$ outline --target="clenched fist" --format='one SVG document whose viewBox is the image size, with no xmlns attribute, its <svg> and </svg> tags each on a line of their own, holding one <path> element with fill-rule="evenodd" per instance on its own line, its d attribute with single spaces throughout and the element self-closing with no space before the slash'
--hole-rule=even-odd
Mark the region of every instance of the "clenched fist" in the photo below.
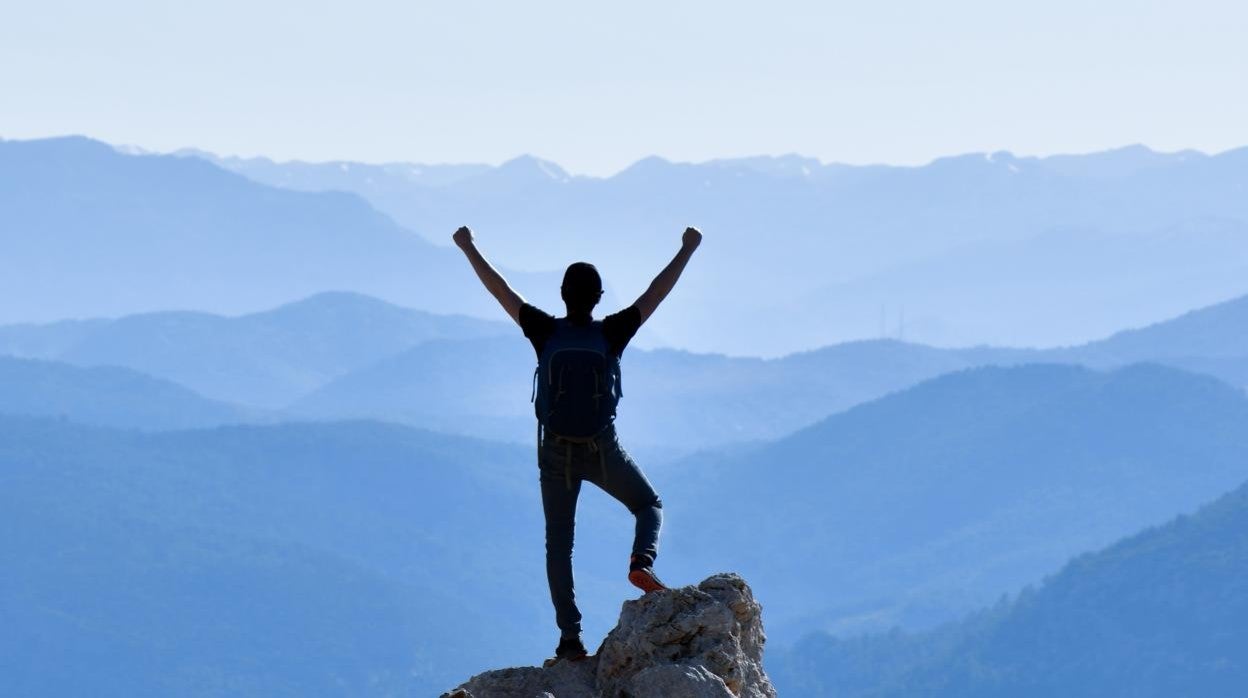
<svg viewBox="0 0 1248 698">
<path fill-rule="evenodd" d="M 467 245 L 473 242 L 473 234 L 469 227 L 465 226 L 460 226 L 453 235 L 453 240 L 458 247 L 463 248 Z"/>
<path fill-rule="evenodd" d="M 699 245 L 702 239 L 702 234 L 696 227 L 687 227 L 683 234 L 682 241 L 683 246 L 694 249 Z"/>
</svg>

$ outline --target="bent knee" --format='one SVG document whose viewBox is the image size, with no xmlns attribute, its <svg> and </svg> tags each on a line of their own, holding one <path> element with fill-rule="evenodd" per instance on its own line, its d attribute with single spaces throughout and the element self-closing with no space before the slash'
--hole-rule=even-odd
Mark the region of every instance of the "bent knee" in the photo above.
<svg viewBox="0 0 1248 698">
<path fill-rule="evenodd" d="M 656 494 L 629 509 L 631 513 L 636 514 L 640 513 L 646 510 L 653 509 L 662 510 L 662 501 Z"/>
</svg>

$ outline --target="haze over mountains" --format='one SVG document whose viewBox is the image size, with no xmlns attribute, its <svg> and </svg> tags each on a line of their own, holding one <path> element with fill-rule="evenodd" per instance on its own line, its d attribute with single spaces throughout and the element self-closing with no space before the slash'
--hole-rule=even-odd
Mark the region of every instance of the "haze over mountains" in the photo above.
<svg viewBox="0 0 1248 698">
<path fill-rule="evenodd" d="M 1085 156 L 1017 157 L 1006 152 L 945 157 L 922 167 L 845 166 L 792 155 L 684 164 L 650 157 L 609 178 L 573 177 L 554 164 L 525 155 L 498 167 L 276 163 L 264 159 L 206 158 L 263 183 L 309 190 L 336 189 L 358 193 L 404 226 L 439 244 L 455 226 L 468 221 L 480 232 L 482 246 L 502 263 L 529 270 L 559 269 L 565 258 L 596 259 L 610 281 L 634 295 L 674 250 L 676 237 L 685 224 L 700 224 L 709 235 L 679 292 L 652 324 L 662 342 L 690 350 L 771 356 L 852 339 L 891 336 L 944 346 L 972 345 L 1047 346 L 1078 343 L 1248 292 L 1248 148 L 1211 156 L 1191 151 L 1162 154 L 1134 146 Z M 733 323 L 704 310 L 725 307 Z"/>
</svg>

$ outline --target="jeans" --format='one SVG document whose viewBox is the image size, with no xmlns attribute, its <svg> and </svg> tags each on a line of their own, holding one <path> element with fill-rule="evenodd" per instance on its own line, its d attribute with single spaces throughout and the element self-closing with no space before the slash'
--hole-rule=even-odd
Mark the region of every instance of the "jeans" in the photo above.
<svg viewBox="0 0 1248 698">
<path fill-rule="evenodd" d="M 592 443 L 568 442 L 546 433 L 539 446 L 539 475 L 545 520 L 547 575 L 557 623 L 563 637 L 579 636 L 582 616 L 575 602 L 572 556 L 576 508 L 582 482 L 589 481 L 620 502 L 635 516 L 635 532 L 632 552 L 655 559 L 662 520 L 661 501 L 646 477 L 619 444 L 614 424 L 601 432 Z"/>
</svg>

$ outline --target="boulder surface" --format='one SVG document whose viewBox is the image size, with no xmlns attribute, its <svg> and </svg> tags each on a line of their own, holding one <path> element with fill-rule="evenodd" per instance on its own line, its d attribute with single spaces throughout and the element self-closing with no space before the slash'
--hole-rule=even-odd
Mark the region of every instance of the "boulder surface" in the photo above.
<svg viewBox="0 0 1248 698">
<path fill-rule="evenodd" d="M 618 625 L 609 633 L 595 655 L 578 662 L 559 661 L 550 667 L 509 668 L 484 672 L 446 693 L 441 698 L 726 698 L 775 698 L 776 693 L 762 667 L 764 639 L 760 606 L 746 582 L 733 572 L 713 575 L 697 585 L 650 593 L 624 603 Z"/>
</svg>

